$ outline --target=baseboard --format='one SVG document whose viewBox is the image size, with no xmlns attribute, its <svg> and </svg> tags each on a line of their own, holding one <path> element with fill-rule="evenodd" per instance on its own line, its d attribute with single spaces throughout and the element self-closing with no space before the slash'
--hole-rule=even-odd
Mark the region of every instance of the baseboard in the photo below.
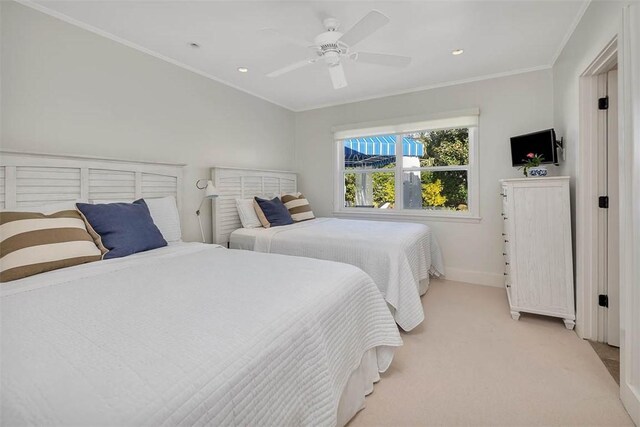
<svg viewBox="0 0 640 427">
<path fill-rule="evenodd" d="M 468 270 L 449 267 L 445 267 L 446 275 L 442 278 L 449 280 L 494 287 L 504 287 L 504 275 L 502 274 Z"/>
<path fill-rule="evenodd" d="M 621 378 L 621 390 L 620 397 L 624 404 L 625 408 L 635 424 L 640 426 L 640 395 L 633 390 L 629 386 L 626 382 L 624 378 Z"/>
</svg>

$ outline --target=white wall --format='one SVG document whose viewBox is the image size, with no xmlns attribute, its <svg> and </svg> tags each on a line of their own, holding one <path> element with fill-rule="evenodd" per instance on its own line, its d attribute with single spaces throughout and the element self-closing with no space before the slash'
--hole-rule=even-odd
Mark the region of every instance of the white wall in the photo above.
<svg viewBox="0 0 640 427">
<path fill-rule="evenodd" d="M 275 169 L 296 169 L 300 174 L 300 188 L 306 192 L 318 214 L 330 216 L 332 209 L 332 126 L 353 123 L 479 107 L 481 111 L 479 127 L 481 223 L 429 221 L 442 245 L 450 278 L 496 285 L 502 284 L 501 225 L 498 178 L 520 176 L 510 165 L 509 136 L 553 126 L 551 70 L 540 71 L 298 113 L 292 112 L 13 2 L 0 2 L 2 25 L 1 56 L 2 112 L 1 147 L 5 149 L 186 163 L 183 223 L 186 239 L 197 241 L 199 234 L 194 212 L 202 195 L 192 184 L 199 178 L 207 178 L 211 165 L 226 165 Z M 203 220 L 208 236 L 210 228 L 208 205 Z"/>
<path fill-rule="evenodd" d="M 194 187 L 195 180 L 209 177 L 209 167 L 214 165 L 292 169 L 294 157 L 294 113 L 257 98 L 13 2 L 0 1 L 1 15 L 1 78 L 2 92 L 1 149 L 109 157 L 132 160 L 186 163 L 184 202 L 182 216 L 185 239 L 200 240 L 195 212 L 203 194 Z M 210 208 L 207 204 L 202 213 L 206 234 L 210 236 Z"/>
<path fill-rule="evenodd" d="M 555 63 L 553 67 L 554 103 L 554 126 L 558 135 L 565 137 L 566 160 L 561 166 L 562 174 L 576 177 L 577 155 L 577 150 L 579 143 L 579 77 L 596 57 L 616 35 L 620 28 L 622 20 L 622 11 L 624 2 L 616 1 L 592 1 L 583 16 Z M 575 178 L 571 183 L 572 212 L 573 226 L 575 232 Z"/>
<path fill-rule="evenodd" d="M 434 230 L 444 251 L 444 258 L 448 278 L 498 286 L 503 284 L 502 232 L 501 205 L 499 179 L 521 176 L 521 172 L 511 167 L 509 137 L 519 134 L 552 127 L 553 118 L 552 75 L 550 69 L 522 74 L 349 104 L 303 112 L 296 114 L 296 167 L 299 174 L 299 187 L 309 199 L 315 212 L 324 216 L 332 215 L 333 206 L 333 139 L 331 131 L 332 126 L 465 109 L 471 107 L 480 107 L 479 138 L 480 188 L 480 223 L 468 223 L 425 220 Z M 557 174 L 555 167 L 551 166 L 550 173 Z"/>
</svg>

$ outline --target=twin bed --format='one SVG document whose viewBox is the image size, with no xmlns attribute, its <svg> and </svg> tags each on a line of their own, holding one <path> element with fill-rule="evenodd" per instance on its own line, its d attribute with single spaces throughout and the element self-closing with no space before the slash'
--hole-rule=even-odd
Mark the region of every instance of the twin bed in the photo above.
<svg viewBox="0 0 640 427">
<path fill-rule="evenodd" d="M 378 288 L 383 277 L 374 278 L 350 264 L 259 252 L 289 251 L 286 233 L 303 234 L 315 229 L 328 235 L 341 229 L 340 223 L 316 220 L 303 227 L 270 231 L 271 237 L 255 236 L 253 251 L 229 250 L 221 246 L 171 241 L 168 246 L 128 256 L 64 268 L 0 284 L 1 324 L 1 420 L 3 425 L 45 424 L 58 425 L 345 425 L 364 405 L 364 398 L 392 361 L 394 349 L 402 343 L 395 321 Z M 172 196 L 181 204 L 181 166 L 65 157 L 28 155 L 2 152 L 0 168 L 0 200 L 3 210 L 65 200 L 118 200 Z M 417 281 L 441 261 L 428 236 L 408 244 L 416 230 L 407 225 L 405 247 L 394 241 L 385 250 L 396 255 L 410 254 L 406 268 Z M 413 267 L 411 258 L 427 258 Z"/>
<path fill-rule="evenodd" d="M 398 325 L 405 331 L 410 331 L 425 319 L 420 296 L 427 292 L 430 275 L 437 276 L 444 275 L 442 256 L 437 240 L 429 227 L 423 224 L 374 221 L 364 221 L 333 218 L 318 218 L 288 225 L 266 228 L 243 228 L 236 206 L 236 200 L 297 192 L 297 177 L 295 173 L 231 168 L 212 168 L 212 178 L 222 196 L 214 202 L 213 230 L 215 242 L 231 248 L 314 258 L 351 264 L 361 269 L 373 279 L 389 306 Z"/>
<path fill-rule="evenodd" d="M 313 258 L 346 263 L 359 267 L 371 277 L 389 305 L 396 321 L 403 330 L 410 331 L 425 319 L 420 296 L 427 292 L 429 274 L 438 276 L 444 272 L 441 253 L 436 240 L 428 227 L 422 224 L 363 221 L 332 218 L 318 218 L 312 220 L 271 228 L 241 228 L 230 233 L 230 248 Z"/>
</svg>

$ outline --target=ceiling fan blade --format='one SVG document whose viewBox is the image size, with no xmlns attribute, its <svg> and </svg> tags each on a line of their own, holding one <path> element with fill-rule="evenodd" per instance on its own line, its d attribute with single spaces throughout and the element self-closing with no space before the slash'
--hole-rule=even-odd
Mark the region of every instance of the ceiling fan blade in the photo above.
<svg viewBox="0 0 640 427">
<path fill-rule="evenodd" d="M 359 52 L 351 56 L 355 61 L 365 63 L 393 67 L 405 67 L 409 65 L 413 58 L 409 57 L 396 55 L 374 53 L 364 52 Z"/>
<path fill-rule="evenodd" d="M 329 71 L 332 82 L 334 89 L 338 89 L 346 87 L 347 83 L 346 78 L 342 64 L 338 62 L 338 64 L 329 66 Z"/>
<path fill-rule="evenodd" d="M 315 48 L 314 43 L 305 39 L 301 37 L 294 36 L 271 28 L 268 28 L 260 30 L 260 34 L 266 37 L 276 38 L 284 42 L 295 45 L 308 48 L 311 47 Z"/>
<path fill-rule="evenodd" d="M 358 43 L 376 31 L 381 27 L 385 25 L 390 21 L 388 17 L 376 10 L 373 10 L 366 15 L 340 38 L 340 41 L 351 47 Z"/>
<path fill-rule="evenodd" d="M 303 67 L 315 63 L 318 59 L 307 59 L 302 61 L 301 61 L 290 64 L 284 67 L 277 70 L 271 72 L 267 74 L 267 77 L 276 77 L 289 72 Z"/>
</svg>

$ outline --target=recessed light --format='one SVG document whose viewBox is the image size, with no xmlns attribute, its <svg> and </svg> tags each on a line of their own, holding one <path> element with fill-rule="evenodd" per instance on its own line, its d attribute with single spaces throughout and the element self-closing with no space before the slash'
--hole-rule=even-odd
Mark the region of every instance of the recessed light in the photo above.
<svg viewBox="0 0 640 427">
<path fill-rule="evenodd" d="M 193 48 L 198 48 L 201 46 L 198 43 L 192 42 L 188 44 L 190 45 L 189 46 Z"/>
<path fill-rule="evenodd" d="M 237 71 L 241 73 L 246 73 L 248 72 L 248 68 L 244 67 L 239 67 L 238 66 Z"/>
<path fill-rule="evenodd" d="M 454 55 L 460 55 L 465 51 L 462 49 L 456 49 L 451 52 Z"/>
</svg>

